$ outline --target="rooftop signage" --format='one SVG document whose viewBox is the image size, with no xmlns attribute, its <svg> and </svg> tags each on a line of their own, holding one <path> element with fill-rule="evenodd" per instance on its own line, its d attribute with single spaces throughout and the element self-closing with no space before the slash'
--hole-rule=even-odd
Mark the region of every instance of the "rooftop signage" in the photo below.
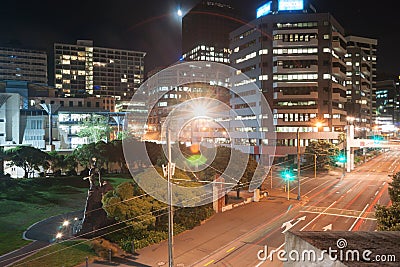
<svg viewBox="0 0 400 267">
<path fill-rule="evenodd" d="M 271 7 L 272 1 L 270 1 L 266 3 L 259 7 L 256 11 L 256 18 L 258 18 L 266 15 L 270 13 L 271 13 Z"/>
<path fill-rule="evenodd" d="M 303 10 L 304 8 L 304 0 L 279 0 L 278 3 L 278 11 L 288 11 L 299 10 Z"/>
</svg>

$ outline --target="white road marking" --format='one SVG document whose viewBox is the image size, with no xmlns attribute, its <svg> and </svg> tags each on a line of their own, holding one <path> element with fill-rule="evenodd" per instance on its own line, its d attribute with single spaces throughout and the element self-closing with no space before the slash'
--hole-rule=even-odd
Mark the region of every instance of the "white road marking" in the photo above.
<svg viewBox="0 0 400 267">
<path fill-rule="evenodd" d="M 323 211 L 319 214 L 312 220 L 302 228 L 299 230 L 302 231 L 307 227 L 313 222 L 321 216 L 321 214 L 325 212 L 334 205 L 337 201 L 335 201 Z"/>
<path fill-rule="evenodd" d="M 353 228 L 361 217 L 362 215 L 368 207 L 369 205 L 368 203 L 365 207 L 354 222 L 352 226 L 350 227 L 348 231 L 352 231 Z"/>
<path fill-rule="evenodd" d="M 306 213 L 319 214 L 333 216 L 341 217 L 352 218 L 360 218 L 357 216 L 347 215 L 343 214 L 339 214 L 323 212 L 323 213 L 311 211 L 300 211 L 298 212 Z M 375 221 L 377 219 L 373 218 L 363 218 L 366 220 L 371 220 Z"/>
</svg>

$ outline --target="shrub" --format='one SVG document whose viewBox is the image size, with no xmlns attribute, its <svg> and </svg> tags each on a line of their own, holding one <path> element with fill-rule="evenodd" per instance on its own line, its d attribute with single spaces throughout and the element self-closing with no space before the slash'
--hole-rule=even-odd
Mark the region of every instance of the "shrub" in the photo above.
<svg viewBox="0 0 400 267">
<path fill-rule="evenodd" d="M 111 248 L 112 255 L 115 256 L 119 254 L 119 248 L 114 244 L 104 239 L 100 238 L 98 239 L 96 239 L 91 242 L 91 247 L 99 257 L 106 259 L 107 259 L 109 255 L 109 251 Z"/>
</svg>

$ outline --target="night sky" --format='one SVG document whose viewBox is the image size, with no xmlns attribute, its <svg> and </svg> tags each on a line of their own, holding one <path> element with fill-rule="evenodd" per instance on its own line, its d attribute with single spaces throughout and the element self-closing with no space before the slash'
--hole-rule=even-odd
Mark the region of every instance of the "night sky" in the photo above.
<svg viewBox="0 0 400 267">
<path fill-rule="evenodd" d="M 0 7 L 0 46 L 11 46 L 23 48 L 46 50 L 52 58 L 53 44 L 57 42 L 75 44 L 77 39 L 93 39 L 96 46 L 135 50 L 148 52 L 145 59 L 146 73 L 157 66 L 166 66 L 178 60 L 181 53 L 181 27 L 180 20 L 176 14 L 176 10 L 180 6 L 184 12 L 194 6 L 199 0 L 124 0 L 102 1 L 75 0 L 63 1 L 1 0 Z M 337 19 L 349 34 L 378 39 L 378 71 L 396 75 L 400 69 L 400 58 L 396 48 L 400 45 L 399 23 L 397 8 L 393 7 L 394 1 L 382 0 L 373 2 L 356 0 L 313 0 L 312 2 L 319 12 L 329 12 Z M 245 19 L 255 19 L 255 9 L 266 1 L 254 0 L 231 0 L 232 5 L 238 8 Z M 53 64 L 49 61 L 49 68 Z"/>
</svg>

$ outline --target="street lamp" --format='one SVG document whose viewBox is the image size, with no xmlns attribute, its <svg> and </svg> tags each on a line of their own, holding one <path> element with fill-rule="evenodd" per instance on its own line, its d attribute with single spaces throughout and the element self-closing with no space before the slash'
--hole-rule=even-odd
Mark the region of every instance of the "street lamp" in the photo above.
<svg viewBox="0 0 400 267">
<path fill-rule="evenodd" d="M 181 9 L 179 8 L 177 11 L 177 13 L 178 17 L 182 17 L 183 15 L 183 13 Z"/>
<path fill-rule="evenodd" d="M 172 199 L 173 201 L 172 194 L 172 176 L 174 175 L 175 163 L 171 163 L 171 141 L 170 130 L 168 127 L 166 130 L 166 134 L 168 154 L 168 161 L 167 166 L 163 166 L 163 170 L 164 176 L 167 176 L 167 191 L 168 213 L 168 249 L 169 267 L 173 267 L 174 265 L 173 248 L 173 212 Z"/>
<path fill-rule="evenodd" d="M 301 199 L 300 184 L 300 131 L 299 133 L 300 127 L 298 127 L 297 130 L 297 173 L 298 191 L 297 200 L 299 200 Z"/>
<path fill-rule="evenodd" d="M 60 105 L 58 104 L 51 104 L 41 103 L 40 106 L 48 113 L 49 119 L 49 145 L 52 146 L 52 116 L 53 116 L 55 112 L 57 112 L 60 107 Z M 50 149 L 52 149 L 51 146 Z"/>
</svg>

